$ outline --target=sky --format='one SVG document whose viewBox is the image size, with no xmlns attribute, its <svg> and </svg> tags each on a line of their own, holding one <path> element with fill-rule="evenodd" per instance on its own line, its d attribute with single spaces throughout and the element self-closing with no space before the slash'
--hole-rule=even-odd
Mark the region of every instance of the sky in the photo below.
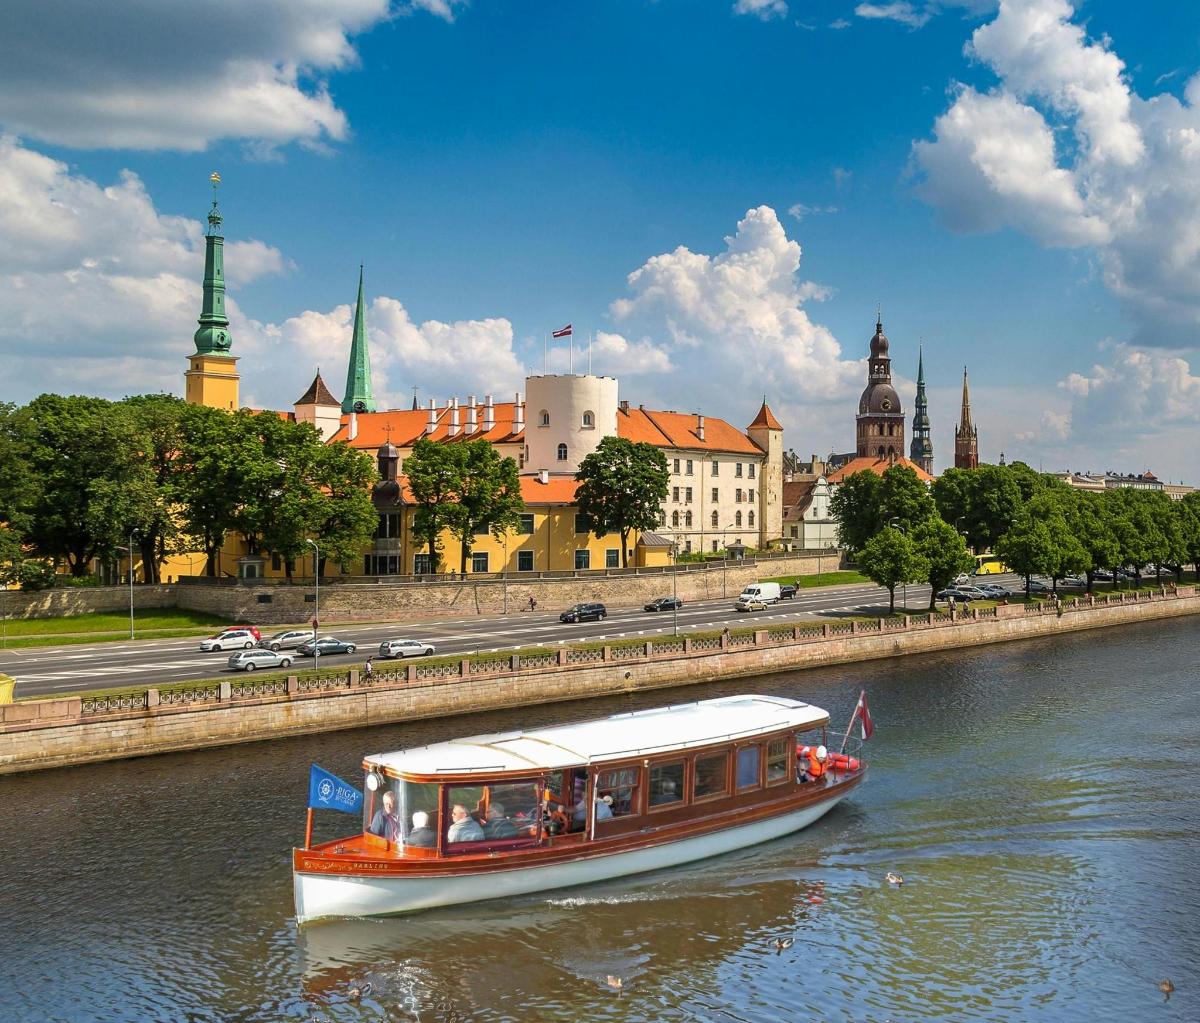
<svg viewBox="0 0 1200 1023">
<path fill-rule="evenodd" d="M 375 388 L 382 407 L 489 393 L 509 398 L 544 364 L 546 332 L 574 324 L 576 366 L 618 376 L 625 400 L 750 423 L 764 394 L 785 427 L 785 444 L 803 456 L 851 450 L 869 340 L 880 308 L 904 407 L 911 417 L 918 348 L 923 346 L 937 471 L 951 463 L 965 365 L 983 461 L 1018 458 L 1048 470 L 1142 472 L 1200 484 L 1200 8 L 1173 0 L 575 0 L 197 0 L 185 5 L 142 0 L 7 0 L 0 59 L 0 401 L 23 402 L 44 391 L 109 395 L 181 390 L 198 311 L 210 173 L 220 171 L 232 331 L 246 405 L 289 409 L 319 367 L 336 396 L 342 393 L 360 263 L 365 275 Z M 571 350 L 560 341 L 548 349 L 550 371 L 569 369 Z"/>
</svg>

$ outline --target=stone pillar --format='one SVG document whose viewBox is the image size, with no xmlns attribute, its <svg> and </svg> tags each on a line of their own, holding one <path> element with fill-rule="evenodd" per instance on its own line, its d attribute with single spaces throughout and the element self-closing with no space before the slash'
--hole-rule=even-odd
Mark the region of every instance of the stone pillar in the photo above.
<svg viewBox="0 0 1200 1023">
<path fill-rule="evenodd" d="M 219 682 L 219 690 L 218 699 L 223 702 L 231 700 L 231 682 L 224 680 Z"/>
<path fill-rule="evenodd" d="M 564 666 L 567 664 L 568 650 L 564 647 L 559 647 L 557 662 L 560 666 Z"/>
<path fill-rule="evenodd" d="M 158 688 L 149 688 L 146 693 L 146 699 L 145 704 L 147 709 L 155 708 L 160 705 L 160 696 Z"/>
<path fill-rule="evenodd" d="M 294 696 L 298 693 L 298 676 L 294 675 L 288 675 L 286 681 L 286 692 L 289 697 Z"/>
</svg>

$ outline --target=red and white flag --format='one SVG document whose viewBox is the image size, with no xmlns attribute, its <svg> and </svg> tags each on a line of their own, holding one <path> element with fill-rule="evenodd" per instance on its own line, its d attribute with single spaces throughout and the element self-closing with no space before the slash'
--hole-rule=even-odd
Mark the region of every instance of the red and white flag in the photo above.
<svg viewBox="0 0 1200 1023">
<path fill-rule="evenodd" d="M 552 338 L 560 338 L 572 336 L 573 332 L 573 324 L 568 324 L 559 330 L 552 332 Z"/>
<path fill-rule="evenodd" d="M 848 732 L 852 730 L 856 721 L 861 725 L 861 737 L 864 741 L 872 737 L 874 728 L 866 701 L 865 689 L 861 693 L 852 716 Z"/>
</svg>

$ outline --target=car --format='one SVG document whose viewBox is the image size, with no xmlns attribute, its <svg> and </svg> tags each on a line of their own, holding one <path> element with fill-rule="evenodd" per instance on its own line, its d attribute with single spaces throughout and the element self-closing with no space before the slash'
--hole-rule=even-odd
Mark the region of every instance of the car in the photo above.
<svg viewBox="0 0 1200 1023">
<path fill-rule="evenodd" d="M 310 641 L 313 637 L 313 631 L 309 629 L 296 629 L 276 633 L 259 641 L 259 646 L 273 651 L 296 648 L 305 642 Z"/>
<path fill-rule="evenodd" d="M 1093 579 L 1096 581 L 1113 581 L 1113 572 L 1101 568 L 1093 570 Z"/>
<path fill-rule="evenodd" d="M 228 626 L 231 629 L 240 629 L 245 630 L 251 633 L 257 641 L 262 639 L 262 634 L 258 627 L 252 625 L 242 624 Z"/>
<path fill-rule="evenodd" d="M 248 649 L 254 647 L 260 638 L 247 628 L 243 627 L 226 629 L 215 635 L 202 640 L 199 647 L 202 652 L 221 651 L 243 648 Z"/>
<path fill-rule="evenodd" d="M 953 583 L 955 587 L 968 585 L 970 582 L 970 576 L 966 573 L 960 573 L 954 578 Z"/>
<path fill-rule="evenodd" d="M 590 620 L 598 621 L 607 618 L 607 611 L 604 603 L 594 602 L 575 604 L 560 614 L 560 622 L 567 623 L 575 623 Z"/>
<path fill-rule="evenodd" d="M 1028 592 L 1031 594 L 1047 594 L 1052 592 L 1052 586 L 1044 581 L 1037 579 L 1030 579 L 1028 585 Z"/>
<path fill-rule="evenodd" d="M 734 606 L 734 610 L 740 612 L 747 612 L 765 610 L 770 606 L 766 601 L 758 598 L 747 598 L 743 597 L 738 599 Z"/>
<path fill-rule="evenodd" d="M 331 636 L 324 636 L 314 641 L 310 640 L 300 645 L 297 649 L 297 654 L 304 657 L 325 656 L 332 654 L 354 653 L 357 647 L 354 643 L 338 639 Z"/>
<path fill-rule="evenodd" d="M 1002 585 L 992 583 L 980 583 L 977 588 L 981 590 L 988 599 L 1005 600 L 1012 596 L 1012 592 Z"/>
<path fill-rule="evenodd" d="M 795 584 L 781 584 L 780 589 L 780 599 L 794 599 L 798 590 L 798 586 Z"/>
<path fill-rule="evenodd" d="M 954 587 L 959 591 L 959 595 L 964 595 L 970 599 L 978 600 L 985 599 L 990 599 L 987 593 L 982 587 L 974 585 L 962 585 Z"/>
<path fill-rule="evenodd" d="M 644 610 L 648 612 L 668 611 L 677 610 L 683 606 L 683 601 L 676 597 L 661 597 L 655 599 L 644 605 Z"/>
<path fill-rule="evenodd" d="M 425 656 L 432 655 L 435 651 L 434 645 L 425 642 L 408 639 L 384 640 L 379 647 L 378 656 L 382 658 L 401 658 L 413 656 Z"/>
<path fill-rule="evenodd" d="M 235 670 L 253 671 L 259 668 L 288 668 L 292 663 L 293 657 L 288 654 L 282 654 L 267 648 L 258 647 L 252 649 L 239 651 L 230 656 L 227 663 L 230 669 Z"/>
<path fill-rule="evenodd" d="M 937 593 L 937 599 L 943 600 L 947 601 L 952 598 L 957 602 L 969 602 L 974 599 L 980 599 L 968 592 L 955 587 L 949 587 L 942 590 Z"/>
<path fill-rule="evenodd" d="M 1060 586 L 1075 587 L 1081 587 L 1086 586 L 1086 578 L 1080 575 L 1075 574 L 1071 574 L 1062 578 L 1059 583 Z"/>
</svg>

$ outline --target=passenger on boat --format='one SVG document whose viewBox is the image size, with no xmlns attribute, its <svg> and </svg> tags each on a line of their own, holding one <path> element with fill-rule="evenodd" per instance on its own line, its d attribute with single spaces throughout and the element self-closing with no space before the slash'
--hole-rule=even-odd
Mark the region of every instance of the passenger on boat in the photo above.
<svg viewBox="0 0 1200 1023">
<path fill-rule="evenodd" d="M 804 781 L 821 781 L 826 771 L 827 748 L 823 745 L 808 748 L 808 766 L 804 777 Z"/>
<path fill-rule="evenodd" d="M 401 826 L 400 818 L 396 812 L 396 797 L 394 792 L 386 791 L 382 798 L 382 806 L 373 816 L 368 829 L 371 834 L 385 838 L 389 841 L 397 841 L 400 834 Z"/>
<path fill-rule="evenodd" d="M 406 845 L 422 848 L 434 848 L 436 844 L 436 834 L 429 826 L 429 815 L 423 811 L 415 811 L 412 816 L 413 828 L 406 840 Z"/>
<path fill-rule="evenodd" d="M 452 821 L 447 833 L 447 841 L 454 842 L 481 841 L 485 836 L 482 828 L 476 819 L 469 814 L 465 806 L 461 804 L 455 804 L 452 809 Z"/>
<path fill-rule="evenodd" d="M 506 817 L 504 805 L 494 802 L 488 806 L 486 821 L 484 825 L 484 833 L 487 838 L 492 839 L 518 837 L 518 828 Z"/>
<path fill-rule="evenodd" d="M 611 795 L 594 797 L 595 809 L 595 817 L 597 821 L 613 818 Z M 575 825 L 582 826 L 586 824 L 587 810 L 586 803 L 581 799 L 575 806 L 572 817 Z"/>
</svg>

